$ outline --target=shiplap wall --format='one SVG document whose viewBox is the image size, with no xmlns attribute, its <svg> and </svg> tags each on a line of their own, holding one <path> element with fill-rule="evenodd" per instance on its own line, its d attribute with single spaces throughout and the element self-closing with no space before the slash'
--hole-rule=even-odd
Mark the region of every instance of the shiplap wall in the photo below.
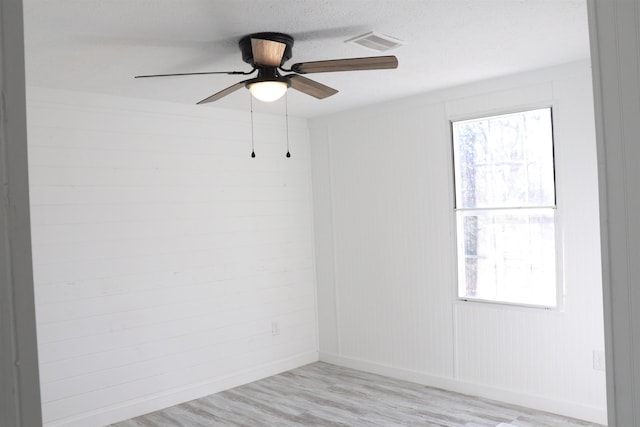
<svg viewBox="0 0 640 427">
<path fill-rule="evenodd" d="M 43 414 L 46 425 L 102 425 L 182 402 L 317 360 L 317 329 L 315 301 L 309 143 L 306 120 L 289 118 L 292 159 L 286 159 L 285 119 L 276 105 L 274 114 L 255 115 L 256 159 L 250 158 L 251 142 L 250 116 L 246 113 L 85 94 L 30 88 L 28 102 L 29 163 L 34 267 Z M 272 335 L 272 322 L 279 322 L 279 335 Z"/>
<path fill-rule="evenodd" d="M 433 385 L 525 405 L 598 422 L 606 423 L 605 373 L 593 369 L 593 350 L 604 350 L 595 134 L 590 69 L 587 61 L 451 89 L 310 121 L 311 130 L 321 360 L 329 361 Z M 559 225 L 563 247 L 563 283 L 566 296 L 562 309 L 555 311 L 456 301 L 455 237 L 449 120 L 518 110 L 553 105 Z"/>
</svg>

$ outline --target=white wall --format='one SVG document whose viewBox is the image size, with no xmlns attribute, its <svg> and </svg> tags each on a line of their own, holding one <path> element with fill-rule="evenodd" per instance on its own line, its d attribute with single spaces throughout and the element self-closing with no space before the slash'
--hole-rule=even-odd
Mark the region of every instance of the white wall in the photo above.
<svg viewBox="0 0 640 427">
<path fill-rule="evenodd" d="M 606 422 L 605 373 L 593 369 L 592 350 L 604 350 L 595 134 L 589 62 L 583 62 L 446 90 L 378 106 L 311 120 L 312 156 L 321 360 L 392 375 L 410 380 L 525 405 L 598 422 Z M 563 235 L 565 303 L 560 312 L 456 301 L 454 227 L 449 119 L 517 110 L 552 104 L 554 115 L 558 209 Z"/>
<path fill-rule="evenodd" d="M 256 159 L 250 158 L 250 114 L 208 108 L 31 88 L 28 99 L 29 161 L 34 268 L 43 412 L 45 425 L 104 425 L 241 384 L 317 360 L 317 332 L 315 298 L 309 146 L 306 120 L 289 119 L 292 158 L 286 159 L 285 117 L 265 114 L 256 115 Z M 272 321 L 279 322 L 280 335 L 272 336 Z"/>
</svg>

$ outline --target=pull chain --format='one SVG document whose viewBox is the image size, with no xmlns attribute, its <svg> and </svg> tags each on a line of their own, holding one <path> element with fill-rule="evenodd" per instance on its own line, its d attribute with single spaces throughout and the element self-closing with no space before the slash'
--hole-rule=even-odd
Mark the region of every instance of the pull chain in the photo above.
<svg viewBox="0 0 640 427">
<path fill-rule="evenodd" d="M 291 155 L 289 149 L 289 133 L 288 112 L 288 97 L 286 93 L 285 94 L 285 108 L 286 128 L 286 134 L 287 150 L 286 157 L 290 159 Z"/>
<path fill-rule="evenodd" d="M 249 95 L 250 99 L 251 123 L 251 144 L 252 150 L 251 157 L 254 158 L 256 157 L 254 149 L 254 126 L 253 105 L 253 97 L 250 93 Z"/>
</svg>

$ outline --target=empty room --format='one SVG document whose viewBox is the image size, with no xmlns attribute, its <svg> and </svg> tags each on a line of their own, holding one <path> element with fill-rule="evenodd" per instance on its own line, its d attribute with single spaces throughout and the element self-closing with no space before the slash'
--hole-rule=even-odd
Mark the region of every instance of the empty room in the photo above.
<svg viewBox="0 0 640 427">
<path fill-rule="evenodd" d="M 28 196 L 23 198 L 28 261 L 21 266 L 32 286 L 11 298 L 12 324 L 31 313 L 34 369 L 14 377 L 15 385 L 31 377 L 38 403 L 18 425 L 74 426 L 341 425 L 414 425 L 458 427 L 633 426 L 613 417 L 636 405 L 623 397 L 623 356 L 613 377 L 613 331 L 625 310 L 611 320 L 611 304 L 624 305 L 605 278 L 619 267 L 606 253 L 617 248 L 602 225 L 610 215 L 603 207 L 603 148 L 594 67 L 596 5 L 580 0 L 429 0 L 231 0 L 75 1 L 23 0 L 25 148 Z M 25 291 L 33 311 L 18 310 Z M 2 19 L 20 11 L 3 5 Z"/>
</svg>

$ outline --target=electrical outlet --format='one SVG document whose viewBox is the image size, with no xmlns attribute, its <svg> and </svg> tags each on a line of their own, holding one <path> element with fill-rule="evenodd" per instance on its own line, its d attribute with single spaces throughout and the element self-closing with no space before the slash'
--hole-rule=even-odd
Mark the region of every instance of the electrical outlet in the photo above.
<svg viewBox="0 0 640 427">
<path fill-rule="evenodd" d="M 605 371 L 606 367 L 605 360 L 605 356 L 604 351 L 598 350 L 593 350 L 593 369 L 596 370 L 601 371 Z"/>
<path fill-rule="evenodd" d="M 275 320 L 276 321 L 272 321 L 271 328 L 272 336 L 276 336 L 280 334 L 280 326 L 279 321 Z"/>
</svg>

